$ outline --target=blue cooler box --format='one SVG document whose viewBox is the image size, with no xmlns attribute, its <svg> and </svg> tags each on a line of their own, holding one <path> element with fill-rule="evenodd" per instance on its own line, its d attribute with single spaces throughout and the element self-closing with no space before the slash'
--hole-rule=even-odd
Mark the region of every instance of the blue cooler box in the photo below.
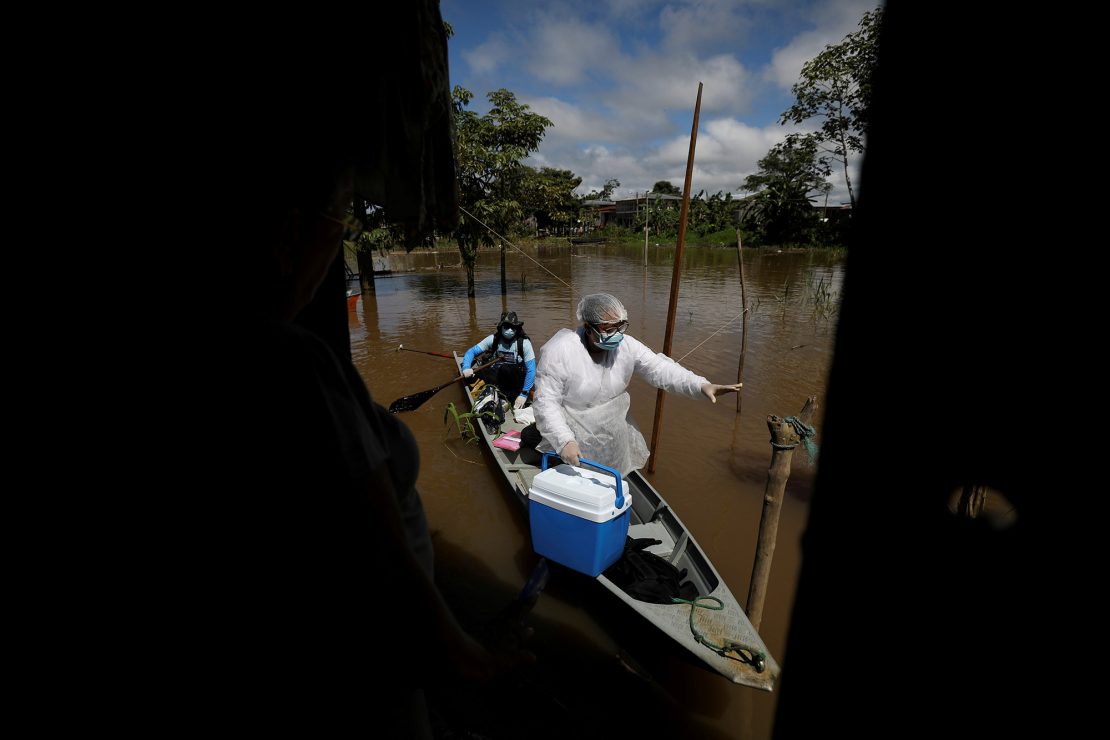
<svg viewBox="0 0 1110 740">
<path fill-rule="evenodd" d="M 623 552 L 629 525 L 631 498 L 624 494 L 620 472 L 586 459 L 580 459 L 580 463 L 596 467 L 609 473 L 605 474 L 565 464 L 547 468 L 550 453 L 545 453 L 542 464 L 543 471 L 535 477 L 529 490 L 529 517 L 534 552 L 589 576 L 596 576 L 618 560 Z"/>
</svg>

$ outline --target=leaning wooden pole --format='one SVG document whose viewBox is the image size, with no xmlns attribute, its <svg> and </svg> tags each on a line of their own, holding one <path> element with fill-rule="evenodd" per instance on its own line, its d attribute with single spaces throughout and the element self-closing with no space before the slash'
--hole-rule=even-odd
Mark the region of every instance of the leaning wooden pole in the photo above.
<svg viewBox="0 0 1110 740">
<path fill-rule="evenodd" d="M 746 299 L 746 286 L 742 253 L 742 241 L 740 231 L 738 227 L 736 231 L 737 239 L 737 251 L 739 268 L 743 315 L 742 320 L 742 338 L 736 384 L 742 384 L 748 329 L 748 305 Z M 738 415 L 741 411 L 743 387 L 736 394 L 736 409 Z"/>
<path fill-rule="evenodd" d="M 673 269 L 663 354 L 669 357 L 671 352 L 676 314 L 682 262 L 691 188 L 692 176 L 703 84 L 699 82 L 698 90 L 692 126 L 678 233 L 677 244 Z M 660 434 L 662 409 L 665 396 L 665 392 L 661 389 L 657 393 L 647 471 L 654 472 L 655 467 L 657 446 Z"/>
<path fill-rule="evenodd" d="M 770 431 L 773 450 L 766 484 L 755 557 L 747 602 L 746 612 L 754 629 L 759 629 L 777 536 L 777 532 L 783 496 L 790 472 L 794 448 L 801 441 L 792 424 L 773 415 L 767 418 L 767 424 Z M 816 396 L 810 396 L 797 416 L 807 425 L 817 409 Z"/>
</svg>

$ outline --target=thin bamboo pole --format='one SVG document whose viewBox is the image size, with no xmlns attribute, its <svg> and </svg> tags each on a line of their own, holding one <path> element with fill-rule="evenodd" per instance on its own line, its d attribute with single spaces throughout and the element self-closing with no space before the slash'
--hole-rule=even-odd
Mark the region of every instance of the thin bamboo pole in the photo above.
<svg viewBox="0 0 1110 740">
<path fill-rule="evenodd" d="M 746 349 L 746 342 L 748 331 L 748 306 L 746 298 L 746 286 L 742 253 L 742 241 L 740 231 L 738 227 L 736 231 L 737 239 L 737 250 L 742 298 L 742 309 L 743 313 L 742 324 L 742 339 L 737 376 L 737 385 L 742 383 Z M 736 409 L 738 415 L 741 411 L 743 387 L 736 394 Z"/>
<path fill-rule="evenodd" d="M 771 462 L 766 483 L 755 557 L 747 602 L 746 611 L 753 628 L 759 630 L 776 541 L 783 495 L 790 473 L 794 446 L 801 442 L 792 425 L 773 415 L 767 418 L 773 449 Z M 797 416 L 807 425 L 817 409 L 816 396 L 810 396 Z"/>
<path fill-rule="evenodd" d="M 674 261 L 663 354 L 669 357 L 671 353 L 684 247 L 692 179 L 692 175 L 703 85 L 700 81 L 698 90 L 692 126 L 680 218 L 676 251 Z M 657 392 L 657 397 L 654 415 L 649 459 L 647 465 L 647 472 L 654 472 L 657 455 L 657 446 L 660 434 L 662 410 L 665 394 L 660 388 Z"/>
</svg>

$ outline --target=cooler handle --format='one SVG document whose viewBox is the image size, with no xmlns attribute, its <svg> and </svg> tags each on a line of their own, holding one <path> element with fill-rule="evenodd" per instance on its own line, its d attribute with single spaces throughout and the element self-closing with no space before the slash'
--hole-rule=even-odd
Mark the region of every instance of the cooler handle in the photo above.
<svg viewBox="0 0 1110 740">
<path fill-rule="evenodd" d="M 615 507 L 620 510 L 624 505 L 622 478 L 620 472 L 608 466 L 583 458 L 579 458 L 580 464 L 585 464 L 610 474 L 614 476 L 616 481 L 616 494 Z M 541 464 L 541 471 L 548 470 L 548 461 L 550 457 L 558 457 L 557 453 L 548 451 L 543 453 Z"/>
</svg>

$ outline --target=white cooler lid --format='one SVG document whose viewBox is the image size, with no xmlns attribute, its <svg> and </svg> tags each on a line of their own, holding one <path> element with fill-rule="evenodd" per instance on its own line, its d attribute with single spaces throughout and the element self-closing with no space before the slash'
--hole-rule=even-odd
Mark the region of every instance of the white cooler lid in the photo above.
<svg viewBox="0 0 1110 740">
<path fill-rule="evenodd" d="M 616 482 L 613 476 L 600 471 L 560 464 L 536 475 L 529 491 L 529 498 L 565 512 L 595 522 L 607 521 L 623 513 L 632 503 L 626 486 L 622 484 L 623 506 L 619 509 L 615 508 Z"/>
</svg>

